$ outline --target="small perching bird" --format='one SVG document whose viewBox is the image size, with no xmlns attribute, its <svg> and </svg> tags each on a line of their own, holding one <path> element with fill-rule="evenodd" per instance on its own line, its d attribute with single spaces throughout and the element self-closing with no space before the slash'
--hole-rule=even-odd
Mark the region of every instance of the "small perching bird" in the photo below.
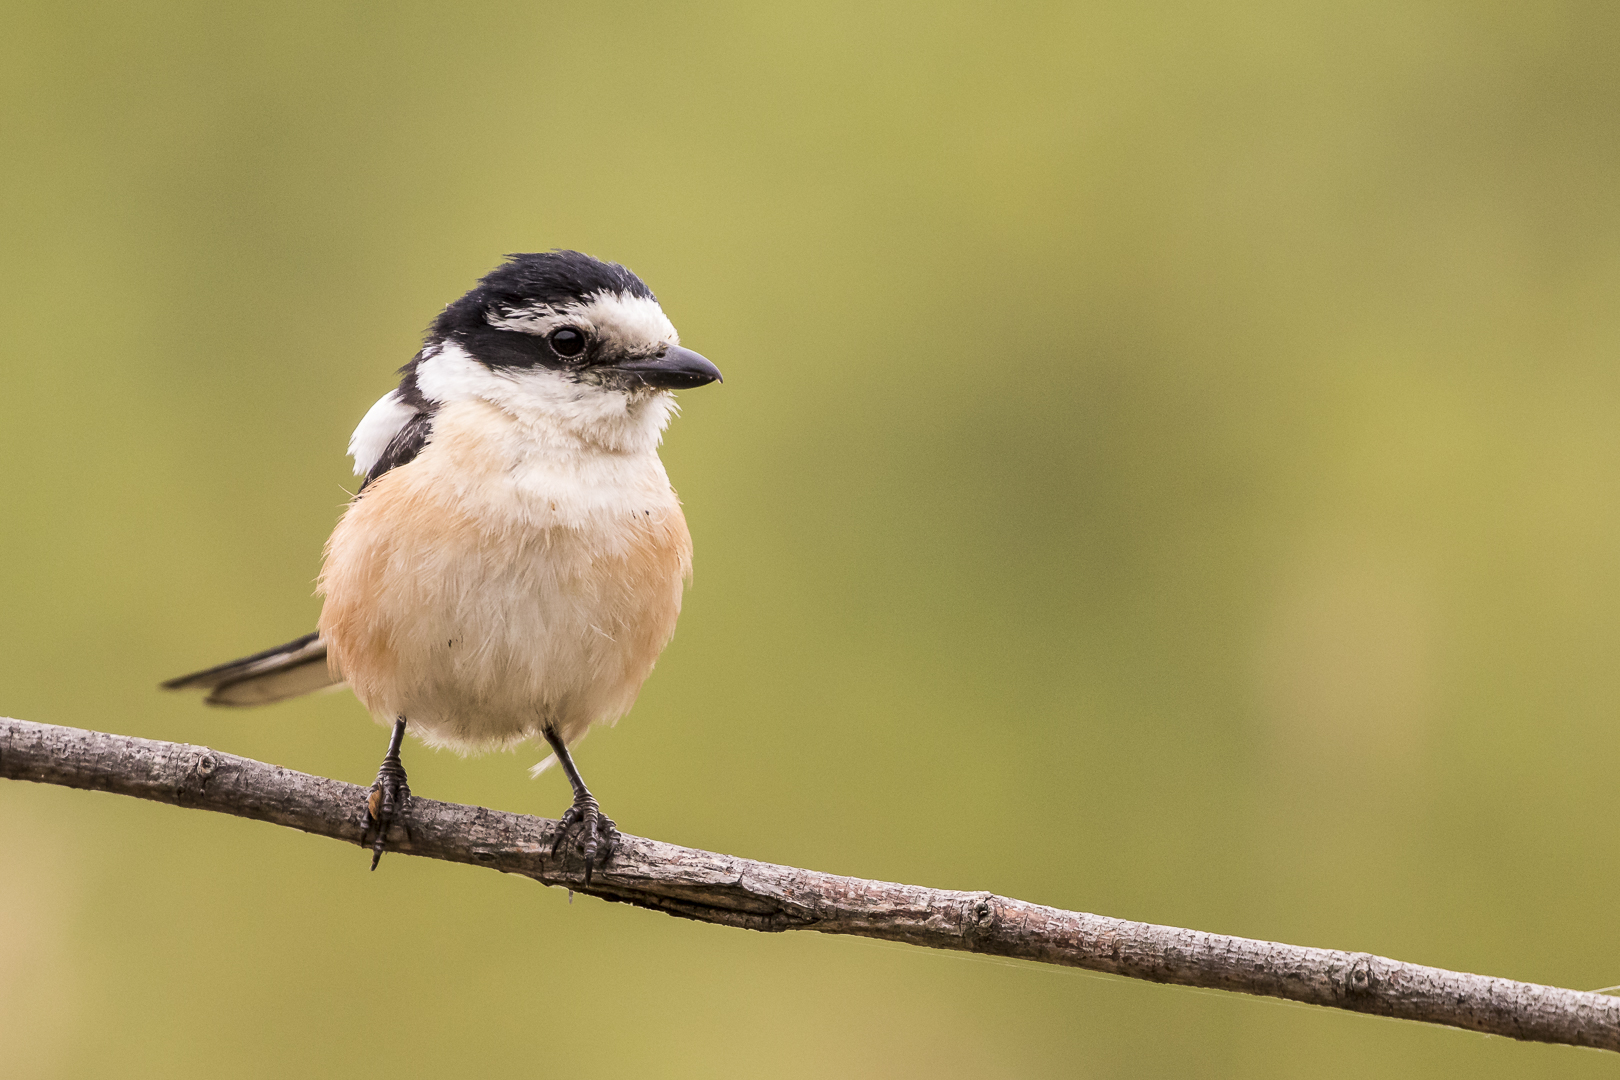
<svg viewBox="0 0 1620 1080">
<path fill-rule="evenodd" d="M 319 586 L 324 602 L 317 631 L 275 649 L 166 682 L 168 689 L 206 688 L 210 705 L 259 705 L 345 684 L 393 734 L 365 809 L 374 870 L 391 825 L 400 819 L 410 794 L 398 752 L 406 729 L 430 744 L 472 752 L 543 739 L 570 779 L 574 798 L 562 821 L 578 827 L 587 880 L 598 857 L 609 858 L 617 833 L 584 783 L 568 752 L 593 723 L 611 723 L 628 711 L 674 629 L 691 563 L 691 537 L 656 448 L 676 407 L 670 391 L 720 381 L 717 367 L 679 344 L 677 332 L 646 285 L 628 269 L 572 251 L 514 255 L 438 316 L 398 385 L 367 411 L 348 446 L 363 484 L 328 540 Z"/>
</svg>

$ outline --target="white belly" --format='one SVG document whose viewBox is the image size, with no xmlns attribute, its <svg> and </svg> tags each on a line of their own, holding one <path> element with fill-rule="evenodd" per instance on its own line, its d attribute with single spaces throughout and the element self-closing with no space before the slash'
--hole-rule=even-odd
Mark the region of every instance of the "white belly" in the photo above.
<svg viewBox="0 0 1620 1080">
<path fill-rule="evenodd" d="M 564 454 L 533 448 L 491 405 L 465 403 L 447 407 L 436 420 L 434 438 L 417 459 L 380 477 L 350 506 L 329 544 L 321 585 L 326 599 L 320 625 L 332 662 L 379 721 L 405 717 L 409 729 L 429 742 L 474 750 L 509 745 L 552 727 L 570 744 L 596 722 L 612 722 L 628 710 L 676 624 L 683 581 L 690 571 L 690 541 L 681 511 L 656 454 Z"/>
</svg>

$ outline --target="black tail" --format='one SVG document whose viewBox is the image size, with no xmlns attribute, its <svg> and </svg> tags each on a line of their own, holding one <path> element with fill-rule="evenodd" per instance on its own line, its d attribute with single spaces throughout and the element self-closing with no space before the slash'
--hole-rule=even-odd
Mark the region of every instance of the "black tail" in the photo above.
<svg viewBox="0 0 1620 1080">
<path fill-rule="evenodd" d="M 342 678 L 329 670 L 326 646 L 316 631 L 279 647 L 161 683 L 162 688 L 171 690 L 208 689 L 206 704 L 228 706 L 251 706 L 271 703 L 343 684 Z"/>
</svg>

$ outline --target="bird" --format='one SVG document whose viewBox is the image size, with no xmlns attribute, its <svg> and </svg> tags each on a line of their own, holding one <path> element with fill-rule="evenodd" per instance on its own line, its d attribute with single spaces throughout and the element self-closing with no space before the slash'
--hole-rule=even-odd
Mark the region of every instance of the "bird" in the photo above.
<svg viewBox="0 0 1620 1080">
<path fill-rule="evenodd" d="M 473 752 L 537 742 L 551 752 L 532 772 L 560 763 L 573 792 L 556 845 L 572 834 L 588 885 L 594 868 L 611 858 L 620 833 L 585 784 L 569 752 L 594 724 L 612 724 L 628 711 L 673 633 L 692 566 L 692 543 L 681 505 L 657 451 L 676 408 L 673 392 L 723 381 L 714 363 L 680 344 L 678 332 L 647 285 L 623 265 L 560 249 L 510 255 L 432 320 L 421 349 L 399 370 L 400 382 L 365 413 L 347 446 L 361 481 L 327 541 L 316 589 L 323 603 L 316 630 L 283 645 L 162 683 L 166 690 L 205 690 L 211 706 L 257 706 L 346 685 L 390 736 L 382 765 L 364 803 L 362 841 L 376 870 L 392 827 L 405 824 L 411 794 L 400 752 L 406 732 L 428 745 Z"/>
</svg>

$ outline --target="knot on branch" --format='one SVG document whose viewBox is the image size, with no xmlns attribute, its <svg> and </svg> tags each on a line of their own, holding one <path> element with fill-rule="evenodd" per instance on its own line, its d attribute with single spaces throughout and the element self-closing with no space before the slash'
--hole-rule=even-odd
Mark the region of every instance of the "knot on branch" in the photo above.
<svg viewBox="0 0 1620 1080">
<path fill-rule="evenodd" d="M 199 799 L 205 792 L 209 781 L 221 766 L 221 761 L 213 751 L 205 747 L 188 747 L 188 754 L 175 791 L 176 797 L 184 803 Z"/>
<path fill-rule="evenodd" d="M 992 934 L 996 928 L 1000 917 L 1001 899 L 992 892 L 970 894 L 965 903 L 960 917 L 961 935 L 965 943 L 971 949 Z"/>
<path fill-rule="evenodd" d="M 1373 965 L 1374 958 L 1368 953 L 1355 954 L 1352 962 L 1344 974 L 1343 987 L 1345 994 L 1350 997 L 1370 995 L 1375 989 L 1376 982 Z"/>
</svg>

